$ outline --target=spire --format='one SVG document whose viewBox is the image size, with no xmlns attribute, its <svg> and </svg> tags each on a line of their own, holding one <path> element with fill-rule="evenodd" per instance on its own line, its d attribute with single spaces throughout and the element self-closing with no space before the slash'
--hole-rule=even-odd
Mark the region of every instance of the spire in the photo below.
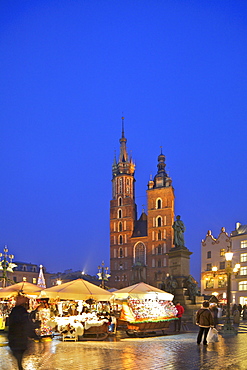
<svg viewBox="0 0 247 370">
<path fill-rule="evenodd" d="M 162 145 L 161 148 L 161 152 L 159 156 L 158 157 L 158 162 L 157 166 L 158 170 L 156 176 L 154 177 L 154 181 L 155 187 L 164 187 L 171 186 L 171 179 L 168 175 L 165 169 L 166 165 L 165 160 L 166 158 L 162 151 Z"/>
<path fill-rule="evenodd" d="M 127 140 L 124 135 L 124 117 L 122 117 L 122 136 L 120 140 L 120 153 L 119 162 L 126 162 L 128 161 L 128 157 L 126 145 Z"/>
<path fill-rule="evenodd" d="M 42 271 L 43 266 L 41 265 L 40 264 L 40 269 L 39 274 L 37 286 L 38 286 L 45 289 L 46 288 L 45 277 L 44 279 L 43 269 Z"/>
</svg>

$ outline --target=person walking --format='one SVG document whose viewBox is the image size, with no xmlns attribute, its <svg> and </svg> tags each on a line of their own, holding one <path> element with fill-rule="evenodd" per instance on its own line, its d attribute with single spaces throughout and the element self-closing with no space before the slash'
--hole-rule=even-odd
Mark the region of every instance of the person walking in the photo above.
<svg viewBox="0 0 247 370">
<path fill-rule="evenodd" d="M 184 307 L 179 303 L 181 302 L 177 302 L 175 306 L 177 310 L 177 316 L 176 314 L 177 319 L 175 320 L 174 321 L 174 331 L 176 331 L 180 332 L 181 328 L 181 326 L 182 316 L 184 312 Z"/>
<path fill-rule="evenodd" d="M 28 317 L 28 313 L 25 307 L 28 301 L 26 297 L 19 295 L 16 299 L 16 305 L 12 310 L 9 316 L 9 327 L 8 336 L 9 346 L 13 354 L 17 361 L 19 370 L 23 370 L 22 363 L 23 355 L 27 348 L 28 344 L 28 337 L 30 330 L 30 322 Z"/>
<path fill-rule="evenodd" d="M 213 317 L 209 309 L 209 303 L 208 301 L 204 301 L 202 305 L 202 308 L 197 311 L 196 316 L 196 323 L 200 328 L 199 327 L 199 332 L 197 338 L 197 344 L 200 345 L 203 336 L 203 344 L 207 346 L 207 335 L 210 328 L 210 327 L 214 327 L 214 324 Z"/>
</svg>

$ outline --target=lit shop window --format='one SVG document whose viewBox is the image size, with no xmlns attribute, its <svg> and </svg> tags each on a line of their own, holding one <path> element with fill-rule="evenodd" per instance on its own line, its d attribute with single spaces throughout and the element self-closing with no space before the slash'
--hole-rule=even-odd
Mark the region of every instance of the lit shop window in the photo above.
<svg viewBox="0 0 247 370">
<path fill-rule="evenodd" d="M 241 248 L 247 248 L 247 240 L 243 240 L 242 242 L 241 240 Z"/>
<path fill-rule="evenodd" d="M 212 278 L 206 278 L 206 283 L 205 281 L 206 284 L 205 285 L 206 289 L 212 289 L 214 286 L 214 279 Z"/>
<path fill-rule="evenodd" d="M 23 277 L 23 281 L 27 281 L 27 278 L 25 277 Z"/>
<path fill-rule="evenodd" d="M 240 256 L 240 262 L 247 262 L 247 253 L 242 253 Z"/>
<path fill-rule="evenodd" d="M 226 287 L 226 281 L 227 283 L 226 277 L 219 277 L 218 280 L 218 288 L 222 288 Z"/>
<path fill-rule="evenodd" d="M 33 284 L 36 284 L 37 283 L 37 279 L 35 278 L 33 278 Z"/>
<path fill-rule="evenodd" d="M 243 281 L 239 283 L 239 291 L 247 290 L 247 281 Z"/>
</svg>

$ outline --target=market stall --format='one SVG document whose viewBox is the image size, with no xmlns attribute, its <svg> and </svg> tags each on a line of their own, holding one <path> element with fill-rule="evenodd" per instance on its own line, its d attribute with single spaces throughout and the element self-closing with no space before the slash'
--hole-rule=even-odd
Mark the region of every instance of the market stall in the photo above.
<svg viewBox="0 0 247 370">
<path fill-rule="evenodd" d="M 125 323 L 127 335 L 141 335 L 146 332 L 155 331 L 160 331 L 164 332 L 169 326 L 171 320 L 177 320 L 176 315 L 177 311 L 172 302 L 174 296 L 157 288 L 144 283 L 140 283 L 118 290 L 114 292 L 114 301 L 122 304 L 121 312 L 119 320 Z"/>
<path fill-rule="evenodd" d="M 50 324 L 58 333 L 62 335 L 63 340 L 84 340 L 85 338 L 92 339 L 104 339 L 108 334 L 108 324 L 110 319 L 109 314 L 105 312 L 107 304 L 106 304 L 112 297 L 113 294 L 83 279 L 79 279 L 43 290 L 40 297 L 46 297 L 50 299 L 50 305 L 55 304 L 57 308 L 56 313 L 50 320 Z"/>
<path fill-rule="evenodd" d="M 2 299 L 0 303 L 0 330 L 5 330 L 7 323 L 8 317 L 11 311 L 15 304 L 15 300 L 14 298 L 20 294 L 27 296 L 30 300 L 30 307 L 32 310 L 32 304 L 35 299 L 40 293 L 42 289 L 36 285 L 25 281 L 23 281 L 13 285 L 0 289 L 0 298 Z"/>
</svg>

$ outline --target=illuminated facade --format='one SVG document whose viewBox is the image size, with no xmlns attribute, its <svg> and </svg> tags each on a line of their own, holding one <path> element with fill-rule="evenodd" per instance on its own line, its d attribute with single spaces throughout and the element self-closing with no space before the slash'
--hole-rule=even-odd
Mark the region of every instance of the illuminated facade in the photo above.
<svg viewBox="0 0 247 370">
<path fill-rule="evenodd" d="M 232 270 L 231 281 L 231 302 L 236 303 L 247 304 L 247 225 L 241 225 L 240 223 L 236 223 L 236 228 L 229 236 L 222 227 L 221 232 L 217 238 L 212 237 L 211 231 L 208 231 L 206 237 L 201 244 L 201 293 L 207 295 L 215 295 L 219 300 L 226 299 L 227 279 L 227 274 L 225 269 L 226 265 L 225 258 L 225 253 L 229 247 L 233 253 L 232 268 L 237 264 L 240 264 L 240 270 L 235 273 Z"/>
<path fill-rule="evenodd" d="M 126 145 L 127 140 L 124 134 L 124 128 L 123 126 L 120 141 L 120 155 L 118 161 L 115 157 L 112 169 L 112 199 L 110 203 L 110 268 L 111 272 L 110 285 L 119 289 L 139 282 L 143 282 L 160 288 L 164 288 L 164 281 L 168 272 L 168 257 L 167 253 L 173 246 L 173 231 L 172 227 L 174 220 L 174 190 L 172 186 L 172 181 L 165 171 L 165 156 L 161 153 L 158 157 L 158 170 L 156 175 L 148 182 L 147 197 L 147 214 L 143 211 L 139 219 L 137 219 L 137 207 L 135 203 L 135 165 L 131 157 L 128 156 Z"/>
</svg>

